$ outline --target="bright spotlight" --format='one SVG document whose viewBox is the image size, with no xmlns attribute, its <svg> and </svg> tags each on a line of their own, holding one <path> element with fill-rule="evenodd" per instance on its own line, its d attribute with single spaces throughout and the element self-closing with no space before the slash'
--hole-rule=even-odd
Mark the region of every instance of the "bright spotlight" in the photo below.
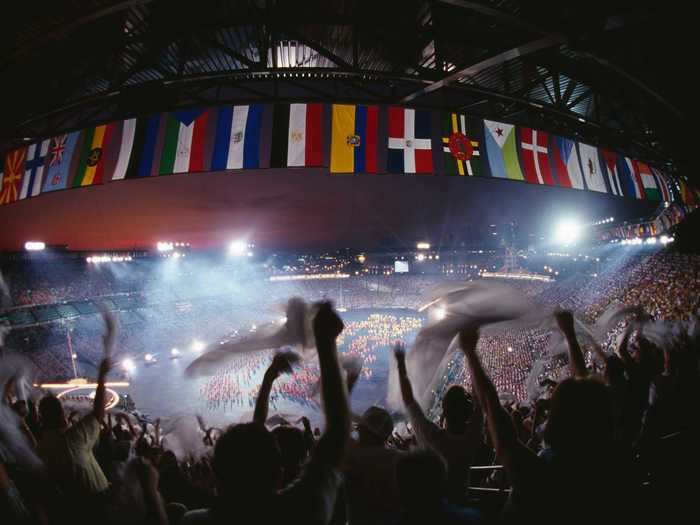
<svg viewBox="0 0 700 525">
<path fill-rule="evenodd" d="M 174 246 L 172 242 L 166 242 L 160 241 L 156 243 L 157 251 L 162 252 L 169 252 L 173 250 Z"/>
<path fill-rule="evenodd" d="M 172 348 L 171 351 L 171 356 L 174 357 L 178 357 L 180 354 L 179 350 L 176 348 Z"/>
<path fill-rule="evenodd" d="M 507 349 L 508 352 L 513 352 L 513 348 L 512 346 L 508 346 Z"/>
<path fill-rule="evenodd" d="M 38 241 L 27 241 L 24 246 L 26 251 L 40 251 L 44 250 L 46 246 L 44 242 Z"/>
<path fill-rule="evenodd" d="M 443 307 L 437 307 L 434 309 L 434 313 L 436 320 L 442 320 L 446 317 L 447 313 L 446 309 Z"/>
<path fill-rule="evenodd" d="M 657 243 L 657 241 L 656 237 L 651 237 L 647 239 L 646 240 L 646 244 L 652 244 L 652 245 Z"/>
<path fill-rule="evenodd" d="M 228 248 L 229 254 L 233 256 L 238 257 L 244 256 L 248 252 L 248 248 L 247 243 L 243 240 L 237 240 L 230 243 Z"/>
<path fill-rule="evenodd" d="M 424 261 L 425 259 L 425 255 L 421 253 L 416 256 L 416 260 L 420 261 Z"/>
<path fill-rule="evenodd" d="M 205 347 L 204 343 L 198 340 L 194 340 L 192 344 L 192 348 L 195 352 L 199 352 L 203 351 Z"/>
<path fill-rule="evenodd" d="M 125 358 L 122 362 L 122 367 L 125 371 L 130 372 L 132 372 L 136 369 L 135 364 L 133 360 L 129 358 Z"/>
<path fill-rule="evenodd" d="M 152 354 L 148 353 L 146 354 L 145 354 L 144 358 L 146 362 L 152 362 L 154 358 L 154 357 Z"/>
<path fill-rule="evenodd" d="M 567 220 L 559 223 L 556 227 L 554 237 L 555 242 L 566 245 L 575 244 L 580 237 L 581 233 L 581 225 L 573 220 Z"/>
</svg>

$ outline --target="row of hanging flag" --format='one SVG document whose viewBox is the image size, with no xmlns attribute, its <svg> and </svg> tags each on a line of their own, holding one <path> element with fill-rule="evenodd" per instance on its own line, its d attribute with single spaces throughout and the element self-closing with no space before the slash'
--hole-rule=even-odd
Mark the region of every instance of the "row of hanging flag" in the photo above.
<svg viewBox="0 0 700 525">
<path fill-rule="evenodd" d="M 382 174 L 386 173 L 491 177 L 523 181 L 528 183 L 593 191 L 631 198 L 667 201 L 678 200 L 688 204 L 700 203 L 700 195 L 680 179 L 674 180 L 658 169 L 615 152 L 531 128 L 483 119 L 461 113 L 437 112 L 390 106 L 309 103 L 305 104 L 255 104 L 181 110 L 115 122 L 63 134 L 8 152 L 5 158 L 0 189 L 0 205 L 54 191 L 87 186 L 118 180 L 173 174 L 269 168 L 327 168 L 331 174 Z"/>
</svg>

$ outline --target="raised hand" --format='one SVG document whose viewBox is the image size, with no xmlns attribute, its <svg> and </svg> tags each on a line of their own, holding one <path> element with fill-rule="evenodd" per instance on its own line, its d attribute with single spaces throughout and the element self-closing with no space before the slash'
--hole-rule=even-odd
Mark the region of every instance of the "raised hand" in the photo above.
<svg viewBox="0 0 700 525">
<path fill-rule="evenodd" d="M 568 334 L 574 332 L 574 318 L 572 312 L 565 310 L 560 310 L 554 313 L 557 324 L 559 328 L 564 334 Z"/>
<path fill-rule="evenodd" d="M 317 342 L 322 342 L 327 343 L 335 340 L 345 327 L 342 320 L 334 310 L 330 302 L 323 302 L 318 305 L 318 310 L 313 320 L 313 329 Z"/>
<path fill-rule="evenodd" d="M 478 328 L 474 327 L 469 327 L 471 328 L 466 328 L 460 331 L 459 338 L 460 346 L 463 352 L 475 352 L 479 337 L 479 332 Z"/>
</svg>

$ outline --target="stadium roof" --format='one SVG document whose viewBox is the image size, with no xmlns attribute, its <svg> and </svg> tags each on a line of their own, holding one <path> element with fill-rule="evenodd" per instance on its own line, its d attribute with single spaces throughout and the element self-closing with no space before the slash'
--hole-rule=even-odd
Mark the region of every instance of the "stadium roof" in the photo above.
<svg viewBox="0 0 700 525">
<path fill-rule="evenodd" d="M 660 162 L 677 157 L 679 131 L 684 125 L 673 82 L 667 82 L 668 61 L 660 55 L 673 43 L 660 30 L 669 16 L 661 5 L 654 11 L 629 1 L 608 1 L 602 7 L 583 2 L 476 0 L 245 0 L 235 1 L 83 0 L 43 3 L 29 2 L 13 5 L 14 15 L 0 34 L 0 71 L 4 95 L 1 102 L 0 151 L 63 130 L 78 129 L 93 123 L 186 106 L 264 100 L 372 101 L 379 103 L 454 109 L 556 131 Z"/>
</svg>

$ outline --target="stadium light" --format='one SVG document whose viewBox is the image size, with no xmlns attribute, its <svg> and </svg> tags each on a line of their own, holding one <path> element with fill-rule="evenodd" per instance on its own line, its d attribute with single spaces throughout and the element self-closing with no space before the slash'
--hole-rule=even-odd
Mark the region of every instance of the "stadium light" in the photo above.
<svg viewBox="0 0 700 525">
<path fill-rule="evenodd" d="M 418 244 L 417 242 L 416 248 L 419 250 L 429 250 L 431 246 L 430 243 L 424 242 L 419 242 Z"/>
<path fill-rule="evenodd" d="M 44 242 L 38 241 L 27 241 L 24 245 L 26 251 L 41 251 L 45 250 L 46 246 Z"/>
<path fill-rule="evenodd" d="M 443 307 L 436 307 L 434 310 L 434 314 L 437 321 L 442 320 L 446 317 L 447 313 L 446 309 Z"/>
<path fill-rule="evenodd" d="M 176 348 L 172 348 L 171 351 L 171 356 L 174 357 L 178 357 L 180 354 L 179 350 Z"/>
<path fill-rule="evenodd" d="M 204 343 L 198 340 L 194 340 L 192 344 L 192 348 L 194 352 L 199 352 L 203 351 L 205 347 Z"/>
<path fill-rule="evenodd" d="M 248 247 L 246 241 L 242 240 L 237 240 L 230 243 L 228 249 L 229 254 L 235 257 L 241 257 L 245 255 L 248 251 Z"/>
<path fill-rule="evenodd" d="M 152 354 L 148 353 L 146 354 L 145 354 L 144 358 L 147 363 L 150 362 L 151 362 L 154 360 L 154 356 Z"/>
<path fill-rule="evenodd" d="M 170 242 L 159 241 L 156 245 L 158 251 L 161 252 L 169 252 L 173 250 L 174 246 L 172 242 Z"/>
<path fill-rule="evenodd" d="M 581 225 L 575 221 L 570 219 L 560 222 L 556 227 L 554 237 L 555 242 L 566 245 L 575 244 L 579 239 L 581 235 Z"/>
<path fill-rule="evenodd" d="M 135 364 L 133 360 L 129 358 L 125 358 L 122 362 L 122 367 L 125 371 L 129 372 L 133 372 L 136 368 Z"/>
</svg>

